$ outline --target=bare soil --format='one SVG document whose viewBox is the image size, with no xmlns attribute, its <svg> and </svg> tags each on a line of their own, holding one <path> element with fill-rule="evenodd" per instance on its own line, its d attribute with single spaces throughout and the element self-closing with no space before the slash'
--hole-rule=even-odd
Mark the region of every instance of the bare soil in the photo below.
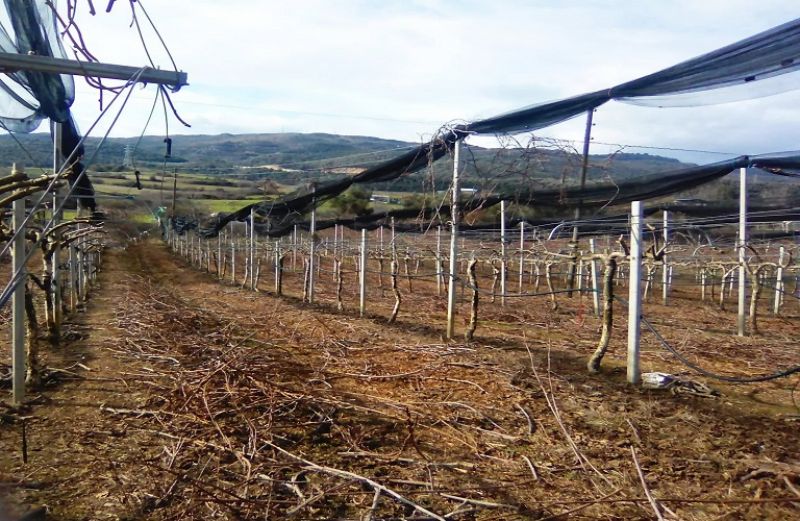
<svg viewBox="0 0 800 521">
<path fill-rule="evenodd" d="M 218 282 L 213 275 L 194 270 L 160 243 L 150 240 L 111 250 L 85 310 L 69 319 L 70 342 L 46 352 L 48 367 L 62 369 L 19 411 L 3 405 L 0 412 L 0 487 L 10 519 L 46 504 L 50 520 L 110 519 L 656 519 L 707 520 L 800 519 L 800 449 L 794 391 L 798 377 L 745 386 L 724 385 L 692 375 L 722 393 L 718 398 L 633 388 L 624 382 L 624 317 L 617 318 L 611 350 L 599 375 L 588 375 L 584 366 L 599 337 L 588 298 L 559 296 L 559 311 L 552 312 L 545 298 L 519 300 L 504 307 L 481 300 L 481 321 L 473 343 L 443 341 L 444 300 L 436 296 L 432 280 L 400 279 L 403 302 L 397 323 L 386 324 L 395 298 L 371 279 L 369 318 L 357 318 L 353 263 L 347 264 L 345 311 L 335 311 L 332 274 L 321 271 L 315 306 L 300 302 L 300 276 L 287 273 L 284 298 L 269 294 L 268 270 L 257 293 Z M 763 337 L 738 339 L 730 334 L 736 318 L 711 304 L 700 304 L 689 286 L 678 290 L 669 307 L 648 303 L 644 312 L 672 344 L 708 369 L 727 374 L 756 374 L 797 363 L 795 336 L 800 305 L 790 302 L 783 317 L 762 319 Z M 643 369 L 680 373 L 686 370 L 649 335 L 643 334 Z M 26 432 L 27 462 L 22 461 L 22 427 Z"/>
</svg>

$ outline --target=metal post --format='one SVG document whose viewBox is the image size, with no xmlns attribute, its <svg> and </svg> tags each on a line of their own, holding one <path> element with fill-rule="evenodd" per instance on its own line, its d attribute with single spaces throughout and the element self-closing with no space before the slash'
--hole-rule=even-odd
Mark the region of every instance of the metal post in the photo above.
<svg viewBox="0 0 800 521">
<path fill-rule="evenodd" d="M 594 109 L 592 108 L 587 111 L 583 150 L 583 155 L 579 188 L 582 192 L 585 188 L 588 167 Z M 572 247 L 577 250 L 579 231 L 577 221 L 580 221 L 582 214 L 582 201 L 579 199 L 575 212 L 575 219 L 576 223 L 573 227 L 572 240 Z M 571 291 L 574 286 L 574 281 L 576 265 L 573 261 L 569 266 L 568 281 L 568 296 L 572 297 Z"/>
<path fill-rule="evenodd" d="M 281 268 L 280 263 L 280 241 L 276 239 L 274 247 L 274 291 L 276 295 L 279 293 L 280 287 Z"/>
<path fill-rule="evenodd" d="M 783 290 L 783 266 L 785 254 L 785 247 L 780 245 L 779 252 L 778 266 L 776 273 L 775 293 L 773 311 L 774 315 L 779 315 L 781 305 Z"/>
<path fill-rule="evenodd" d="M 231 225 L 231 232 L 230 236 L 231 240 L 231 284 L 236 285 L 235 272 L 236 272 L 235 239 L 233 232 L 233 225 Z"/>
<path fill-rule="evenodd" d="M 175 86 L 179 88 L 187 84 L 188 78 L 186 73 L 166 70 L 161 70 L 149 67 L 145 68 L 65 59 L 33 54 L 9 53 L 2 52 L 0 56 L 0 69 L 11 72 L 16 71 L 34 71 L 43 73 L 66 74 L 123 80 L 135 78 L 140 82 Z"/>
<path fill-rule="evenodd" d="M 171 207 L 171 217 L 174 218 L 176 209 L 175 208 L 176 204 L 177 184 L 177 172 L 174 173 L 173 182 L 172 204 Z"/>
<path fill-rule="evenodd" d="M 25 265 L 25 234 L 21 227 L 25 217 L 25 199 L 18 199 L 12 203 L 12 229 L 17 233 L 13 241 L 12 256 L 12 277 L 16 277 L 16 284 L 12 296 L 12 385 L 13 403 L 19 405 L 23 402 L 25 395 L 26 362 L 25 353 L 25 284 L 27 276 Z M 14 166 L 11 172 L 16 173 L 20 172 Z"/>
<path fill-rule="evenodd" d="M 62 237 L 62 233 L 58 231 L 53 235 L 54 247 L 51 259 L 52 301 L 54 316 L 54 323 L 58 331 L 62 321 L 62 299 L 60 267 L 61 249 L 60 244 Z M 53 122 L 53 139 L 54 143 L 53 152 L 53 170 L 54 174 L 60 172 L 62 148 L 61 146 L 62 128 L 62 123 Z M 58 190 L 54 188 L 53 195 L 53 226 L 57 226 L 62 218 L 62 213 L 55 210 L 59 207 Z"/>
<path fill-rule="evenodd" d="M 393 217 L 390 218 L 391 242 L 391 247 L 396 249 L 397 245 L 396 243 L 396 239 L 395 218 Z"/>
<path fill-rule="evenodd" d="M 505 306 L 506 302 L 506 277 L 507 273 L 506 250 L 506 201 L 502 200 L 500 203 L 501 223 L 500 239 L 501 241 L 501 271 L 500 278 L 501 300 L 501 306 Z"/>
<path fill-rule="evenodd" d="M 740 185 L 739 189 L 740 193 L 739 202 L 740 204 L 738 258 L 739 263 L 738 294 L 738 313 L 737 328 L 738 336 L 745 336 L 745 331 L 746 280 L 747 276 L 745 263 L 746 259 L 747 233 L 747 207 L 748 203 L 747 184 L 747 168 L 740 168 Z"/>
<path fill-rule="evenodd" d="M 367 246 L 367 229 L 361 229 L 361 252 L 359 275 L 359 314 L 362 318 L 365 314 L 366 308 L 366 290 L 367 268 L 367 259 L 368 255 Z"/>
<path fill-rule="evenodd" d="M 84 297 L 86 299 L 88 299 L 88 288 L 93 287 L 93 253 L 91 249 L 91 241 L 88 237 L 85 243 L 84 241 L 85 254 L 84 255 L 86 269 L 85 274 L 86 291 Z"/>
<path fill-rule="evenodd" d="M 447 320 L 446 338 L 451 341 L 454 337 L 455 313 L 457 289 L 456 280 L 458 248 L 459 194 L 460 196 L 459 181 L 459 169 L 460 153 L 462 141 L 459 139 L 454 143 L 453 158 L 452 193 L 451 220 L 451 226 L 449 270 L 448 274 L 450 278 L 448 288 L 448 297 Z"/>
<path fill-rule="evenodd" d="M 336 282 L 337 274 L 337 269 L 336 269 L 338 257 L 338 224 L 334 224 L 333 231 L 334 231 L 333 244 L 332 248 L 333 252 L 331 275 L 332 281 Z"/>
<path fill-rule="evenodd" d="M 77 260 L 77 253 L 75 244 L 69 244 L 69 287 L 70 311 L 75 312 L 77 305 L 76 286 L 77 268 L 76 270 Z"/>
<path fill-rule="evenodd" d="M 595 317 L 600 317 L 600 302 L 598 272 L 597 263 L 597 259 L 592 258 L 590 262 L 590 268 L 592 284 L 592 294 L 593 310 Z M 596 252 L 595 239 L 589 239 L 590 251 L 593 257 Z"/>
<path fill-rule="evenodd" d="M 295 224 L 293 227 L 292 244 L 292 271 L 296 271 L 297 243 L 298 245 L 298 225 Z"/>
<path fill-rule="evenodd" d="M 522 294 L 523 288 L 524 264 L 524 220 L 519 223 L 520 227 L 520 236 L 519 259 L 519 273 L 518 292 Z"/>
<path fill-rule="evenodd" d="M 222 279 L 222 238 L 223 232 L 221 229 L 218 233 L 217 262 L 217 273 L 218 279 Z"/>
<path fill-rule="evenodd" d="M 668 305 L 668 299 L 670 286 L 669 269 L 667 259 L 666 249 L 662 257 L 662 305 Z M 663 242 L 665 249 L 669 239 L 669 212 L 665 209 L 663 212 Z"/>
<path fill-rule="evenodd" d="M 629 297 L 628 322 L 627 373 L 627 381 L 632 384 L 639 384 L 641 379 L 640 368 L 640 329 L 641 307 L 641 293 L 640 289 L 641 281 L 642 239 L 642 205 L 640 201 L 635 201 L 631 203 L 630 256 Z"/>
<path fill-rule="evenodd" d="M 441 226 L 437 226 L 436 237 L 436 295 L 441 296 L 443 274 L 440 271 L 442 266 L 441 259 Z"/>
<path fill-rule="evenodd" d="M 252 290 L 255 290 L 255 270 L 256 248 L 255 225 L 255 211 L 254 207 L 251 207 L 250 214 L 250 252 L 249 250 L 250 258 L 250 286 Z"/>
<path fill-rule="evenodd" d="M 85 296 L 85 280 L 84 271 L 85 257 L 84 246 L 80 245 L 77 249 L 77 293 L 79 302 L 84 300 Z M 80 230 L 82 226 L 78 225 L 76 228 Z"/>
<path fill-rule="evenodd" d="M 314 199 L 311 213 L 310 228 L 309 262 L 308 291 L 308 302 L 313 304 L 314 300 L 315 271 L 316 265 L 315 261 L 316 247 L 316 200 Z"/>
</svg>

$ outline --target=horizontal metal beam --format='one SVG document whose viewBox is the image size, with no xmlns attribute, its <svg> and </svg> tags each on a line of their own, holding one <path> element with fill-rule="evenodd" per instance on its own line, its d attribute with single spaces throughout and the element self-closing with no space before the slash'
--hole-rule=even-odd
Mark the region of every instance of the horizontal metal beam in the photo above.
<svg viewBox="0 0 800 521">
<path fill-rule="evenodd" d="M 75 75 L 108 79 L 129 80 L 137 76 L 139 82 L 172 86 L 176 90 L 189 83 L 187 73 L 156 69 L 149 67 L 136 67 L 79 61 L 35 55 L 28 55 L 13 53 L 0 53 L 0 73 L 11 73 L 21 71 L 32 71 L 48 73 Z"/>
</svg>

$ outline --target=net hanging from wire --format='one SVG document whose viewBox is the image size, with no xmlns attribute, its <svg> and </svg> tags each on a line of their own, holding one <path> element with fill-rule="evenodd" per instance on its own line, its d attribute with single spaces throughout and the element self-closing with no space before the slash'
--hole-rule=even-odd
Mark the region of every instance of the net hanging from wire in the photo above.
<svg viewBox="0 0 800 521">
<path fill-rule="evenodd" d="M 78 183 L 74 193 L 81 202 L 93 212 L 96 208 L 93 185 L 87 175 L 82 175 L 84 167 L 80 160 L 84 154 L 79 131 L 71 112 L 75 94 L 74 83 L 72 76 L 23 70 L 6 72 L 0 78 L 0 120 L 7 131 L 27 133 L 37 130 L 44 118 L 62 124 L 61 141 L 62 160 L 70 160 L 71 164 L 68 179 L 71 184 Z M 55 3 L 44 0 L 4 0 L 5 11 L 0 28 L 0 51 L 8 53 L 29 54 L 59 58 L 67 58 L 58 32 Z"/>
<path fill-rule="evenodd" d="M 491 208 L 505 201 L 528 207 L 557 209 L 565 214 L 578 206 L 589 209 L 597 209 L 622 205 L 635 201 L 647 201 L 675 194 L 713 182 L 741 168 L 758 168 L 770 173 L 800 166 L 800 154 L 791 153 L 743 156 L 706 165 L 694 166 L 637 177 L 618 182 L 594 183 L 582 189 L 575 187 L 540 189 L 520 189 L 483 196 L 475 194 L 461 201 L 461 210 L 466 214 Z M 314 193 L 301 195 L 295 199 L 286 199 L 273 203 L 259 203 L 210 222 L 200 223 L 193 219 L 176 219 L 172 226 L 180 233 L 189 229 L 196 229 L 205 236 L 215 236 L 225 223 L 235 220 L 248 220 L 252 209 L 257 219 L 256 224 L 258 232 L 275 238 L 291 233 L 295 225 L 307 230 L 311 227 L 303 211 L 315 202 Z M 392 220 L 416 221 L 406 226 L 408 230 L 425 230 L 438 223 L 443 225 L 451 214 L 451 205 L 442 204 L 399 209 L 346 218 L 318 220 L 316 226 L 319 231 L 339 224 L 354 229 L 371 229 L 386 225 Z M 669 203 L 650 207 L 696 215 L 722 215 L 731 213 L 726 205 L 696 205 Z M 327 198 L 336 193 L 337 181 L 326 186 L 322 196 Z M 776 212 L 774 218 L 781 221 L 780 206 L 766 206 L 760 209 Z M 522 220 L 535 227 L 551 221 L 534 221 L 527 218 L 511 222 L 515 224 Z"/>
<path fill-rule="evenodd" d="M 429 143 L 425 143 L 402 155 L 371 168 L 356 176 L 342 179 L 272 202 L 263 202 L 248 206 L 204 225 L 205 234 L 215 234 L 229 222 L 247 220 L 253 207 L 259 215 L 285 219 L 289 216 L 307 212 L 310 208 L 342 193 L 353 185 L 387 181 L 418 170 L 444 156 L 456 141 L 472 134 L 498 135 L 534 131 L 566 120 L 596 108 L 612 100 L 664 105 L 666 96 L 679 96 L 706 91 L 755 85 L 800 69 L 800 19 L 796 19 L 745 39 L 654 73 L 605 89 L 527 107 L 470 123 L 455 126 L 442 131 Z M 714 180 L 749 162 L 746 155 L 726 162 L 699 167 L 682 172 L 665 174 L 648 180 L 649 186 L 599 186 L 579 192 L 574 190 L 560 191 L 558 200 L 550 193 L 528 189 L 515 194 L 514 200 L 541 205 L 567 205 L 579 202 L 584 206 L 603 206 L 612 201 L 616 204 L 666 195 Z M 774 159 L 783 166 L 766 164 L 772 159 L 762 158 L 762 167 L 775 172 L 788 167 L 788 157 L 779 155 Z M 498 196 L 492 205 L 506 196 Z M 482 201 L 485 206 L 493 200 Z"/>
</svg>

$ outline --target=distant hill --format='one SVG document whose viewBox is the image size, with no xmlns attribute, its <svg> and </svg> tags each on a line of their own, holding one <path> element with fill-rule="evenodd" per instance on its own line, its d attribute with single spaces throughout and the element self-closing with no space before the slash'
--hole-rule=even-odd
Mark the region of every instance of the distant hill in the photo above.
<svg viewBox="0 0 800 521">
<path fill-rule="evenodd" d="M 172 137 L 172 157 L 167 161 L 174 164 L 196 167 L 212 165 L 222 168 L 228 167 L 305 162 L 339 156 L 407 147 L 409 143 L 370 137 L 316 134 L 281 133 L 277 134 L 263 134 L 177 135 Z M 34 156 L 32 161 L 11 136 L 5 134 L 0 137 L 0 156 L 9 161 L 20 161 L 33 166 L 49 166 L 52 161 L 52 147 L 50 136 L 44 133 L 18 134 L 14 136 Z M 136 146 L 139 137 L 126 138 L 109 138 L 97 154 L 95 164 L 119 166 L 123 163 L 125 145 Z M 144 136 L 138 144 L 135 154 L 136 161 L 143 164 L 162 164 L 166 148 L 163 136 Z M 89 138 L 86 143 L 87 157 L 96 151 L 99 142 L 98 138 Z"/>
<path fill-rule="evenodd" d="M 228 173 L 247 174 L 266 180 L 273 176 L 278 183 L 293 184 L 317 178 L 331 179 L 331 175 L 347 175 L 397 155 L 418 144 L 372 137 L 325 134 L 274 133 L 268 134 L 173 135 L 172 157 L 167 160 L 169 169 L 224 175 Z M 560 183 L 562 179 L 568 184 L 574 184 L 580 171 L 581 157 L 572 151 L 555 150 L 550 148 L 528 149 L 498 149 L 470 147 L 465 151 L 464 184 L 487 189 L 509 188 L 532 179 L 543 185 Z M 99 139 L 93 138 L 86 141 L 87 157 L 97 154 L 92 170 L 103 171 L 119 169 L 123 162 L 125 145 L 136 146 L 134 157 L 139 168 L 161 168 L 166 148 L 163 136 L 147 136 L 143 138 L 109 138 L 98 151 Z M 638 175 L 681 168 L 686 165 L 675 159 L 652 155 L 619 153 L 612 158 L 606 155 L 591 155 L 588 178 L 590 182 L 607 180 L 610 173 L 616 181 Z M 52 163 L 52 146 L 48 134 L 15 135 L 32 157 L 28 156 L 11 136 L 0 135 L 0 155 L 6 168 L 13 162 L 46 168 Z M 448 161 L 439 161 L 429 177 L 440 188 L 448 185 L 451 169 Z M 410 191 L 419 190 L 419 177 L 402 179 L 380 185 L 375 188 Z"/>
</svg>

